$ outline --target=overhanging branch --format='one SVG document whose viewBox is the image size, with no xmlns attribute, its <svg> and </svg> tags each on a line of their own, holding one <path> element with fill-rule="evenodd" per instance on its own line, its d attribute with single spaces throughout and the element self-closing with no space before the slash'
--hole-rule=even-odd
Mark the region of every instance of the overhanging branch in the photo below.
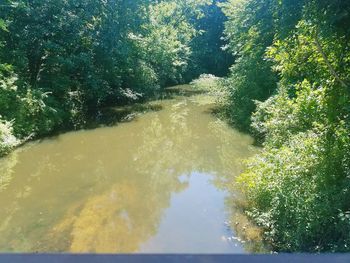
<svg viewBox="0 0 350 263">
<path fill-rule="evenodd" d="M 333 76 L 344 88 L 348 88 L 349 90 L 349 87 L 340 77 L 331 64 L 320 43 L 317 33 L 315 35 L 315 42 L 317 49 L 322 56 L 330 72 Z"/>
</svg>

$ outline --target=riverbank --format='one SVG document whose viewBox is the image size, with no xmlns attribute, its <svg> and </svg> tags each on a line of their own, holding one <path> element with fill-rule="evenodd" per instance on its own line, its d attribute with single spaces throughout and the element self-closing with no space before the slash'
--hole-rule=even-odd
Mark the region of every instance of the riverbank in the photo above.
<svg viewBox="0 0 350 263">
<path fill-rule="evenodd" d="M 191 96 L 209 91 L 203 88 L 185 85 L 178 85 L 178 86 L 166 88 L 152 96 L 149 96 L 147 99 L 143 98 L 141 102 L 133 100 L 124 105 L 104 107 L 100 109 L 97 109 L 88 116 L 81 116 L 79 122 L 75 125 L 65 126 L 67 125 L 58 126 L 48 132 L 42 132 L 38 134 L 32 133 L 33 134 L 28 134 L 24 137 L 16 137 L 13 126 L 13 122 L 5 121 L 0 121 L 0 157 L 4 157 L 19 147 L 20 147 L 28 142 L 52 137 L 67 132 L 88 129 L 93 129 L 98 127 L 115 125 L 118 123 L 126 122 L 132 120 L 136 115 L 151 111 L 156 111 L 162 109 L 151 102 L 158 99 L 169 99 L 175 96 Z M 50 118 L 46 120 L 42 122 L 50 122 Z"/>
<path fill-rule="evenodd" d="M 212 110 L 215 106 L 215 97 L 204 94 L 197 94 L 192 96 L 176 96 L 172 98 L 150 102 L 157 110 L 148 111 L 124 122 L 92 129 L 69 132 L 50 138 L 29 143 L 0 160 L 2 175 L 6 175 L 6 180 L 0 189 L 0 205 L 5 213 L 0 213 L 0 251 L 5 252 L 46 252 L 147 253 L 244 253 L 261 252 L 249 248 L 250 241 L 242 239 L 236 231 L 228 226 L 234 207 L 226 204 L 226 200 L 233 195 L 221 186 L 241 172 L 241 160 L 253 155 L 255 151 L 252 138 L 233 130 L 225 123 L 212 115 Z M 239 226 L 246 227 L 246 222 L 239 220 Z M 175 87 L 180 90 L 185 87 Z"/>
</svg>

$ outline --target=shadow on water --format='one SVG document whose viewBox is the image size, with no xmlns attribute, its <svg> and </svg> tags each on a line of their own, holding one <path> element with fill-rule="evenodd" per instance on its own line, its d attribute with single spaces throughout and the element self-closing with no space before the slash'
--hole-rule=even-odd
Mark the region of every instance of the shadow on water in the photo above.
<svg viewBox="0 0 350 263">
<path fill-rule="evenodd" d="M 194 88 L 194 86 L 192 85 L 179 85 L 177 86 L 166 88 L 163 94 L 164 97 L 163 98 L 167 99 L 171 99 L 175 97 L 176 96 L 188 97 L 198 95 L 204 94 L 208 92 L 208 91 L 200 89 Z"/>
<path fill-rule="evenodd" d="M 207 91 L 194 88 L 192 85 L 184 85 L 180 85 L 172 87 L 165 88 L 160 94 L 155 96 L 152 100 L 142 103 L 134 103 L 127 105 L 117 106 L 113 107 L 103 108 L 99 110 L 94 114 L 86 119 L 84 124 L 77 130 L 81 129 L 85 130 L 94 129 L 107 126 L 108 127 L 114 126 L 120 123 L 135 121 L 143 114 L 150 112 L 161 111 L 163 107 L 160 102 L 164 100 L 169 100 L 174 99 L 180 97 L 189 97 L 207 93 Z M 62 130 L 47 136 L 47 138 L 51 138 L 57 136 L 61 134 L 70 131 Z"/>
<path fill-rule="evenodd" d="M 106 126 L 114 126 L 118 124 L 118 123 L 122 123 L 134 121 L 141 115 L 148 112 L 154 112 L 162 110 L 163 106 L 159 104 L 155 103 L 151 103 L 141 104 L 137 103 L 135 104 L 117 107 L 112 107 L 103 109 L 98 112 L 94 117 L 89 119 L 83 129 L 93 129 Z"/>
<path fill-rule="evenodd" d="M 155 97 L 157 100 L 144 103 L 135 103 L 128 105 L 113 107 L 106 108 L 99 110 L 97 114 L 91 118 L 89 118 L 83 128 L 84 129 L 93 129 L 105 126 L 114 126 L 120 123 L 135 121 L 141 115 L 145 113 L 155 111 L 159 111 L 163 109 L 163 106 L 159 103 L 163 100 L 169 100 L 174 99 L 178 97 L 189 97 L 203 94 L 207 93 L 207 91 L 194 88 L 192 85 L 179 85 L 172 87 L 165 88 L 163 92 L 159 95 Z"/>
<path fill-rule="evenodd" d="M 89 130 L 83 130 L 60 135 L 57 139 L 31 143 L 0 160 L 0 222 L 0 252 L 70 252 L 123 253 L 150 252 L 228 253 L 261 252 L 259 246 L 243 240 L 244 234 L 237 226 L 247 229 L 246 221 L 237 215 L 237 209 L 230 202 L 232 193 L 225 188 L 242 169 L 242 160 L 256 153 L 250 137 L 232 130 L 223 122 L 208 114 L 215 103 L 210 96 L 199 95 L 154 102 L 152 108 L 144 105 L 111 109 L 111 115 L 127 116 L 135 111 L 136 106 L 140 112 L 148 111 L 136 120 L 112 127 L 114 120 L 108 122 L 112 126 Z M 225 230 L 225 213 L 231 222 L 239 222 L 232 231 Z M 257 245 L 262 241 L 256 236 Z M 228 201 L 224 204 L 226 192 Z"/>
</svg>

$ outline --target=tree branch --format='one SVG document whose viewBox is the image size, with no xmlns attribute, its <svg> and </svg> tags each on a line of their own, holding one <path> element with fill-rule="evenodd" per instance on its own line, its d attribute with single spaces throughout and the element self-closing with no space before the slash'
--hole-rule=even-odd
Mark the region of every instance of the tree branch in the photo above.
<svg viewBox="0 0 350 263">
<path fill-rule="evenodd" d="M 315 35 L 315 43 L 317 48 L 319 52 L 322 56 L 330 72 L 337 81 L 345 88 L 349 88 L 349 87 L 339 76 L 331 64 L 326 55 L 319 41 L 317 33 Z"/>
</svg>

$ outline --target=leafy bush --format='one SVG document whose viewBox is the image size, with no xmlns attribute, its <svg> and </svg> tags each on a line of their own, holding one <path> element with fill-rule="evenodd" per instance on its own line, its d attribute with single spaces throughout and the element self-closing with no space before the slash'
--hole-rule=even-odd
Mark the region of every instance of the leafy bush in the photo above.
<svg viewBox="0 0 350 263">
<path fill-rule="evenodd" d="M 5 121 L 0 119 L 0 156 L 4 155 L 10 152 L 14 147 L 18 145 L 19 141 L 13 134 L 13 132 L 12 123 Z"/>
<path fill-rule="evenodd" d="M 252 125 L 253 131 L 259 135 L 263 134 L 265 138 L 265 145 L 272 145 L 277 148 L 283 145 L 292 135 L 309 130 L 318 123 L 322 123 L 326 113 L 326 89 L 321 87 L 320 88 L 312 87 L 310 83 L 305 79 L 303 82 L 294 86 L 295 96 L 289 96 L 287 89 L 283 86 L 280 87 L 276 95 L 272 96 L 264 102 L 257 101 L 257 110 L 252 117 L 253 122 Z"/>
<path fill-rule="evenodd" d="M 273 69 L 279 73 L 280 81 L 276 93 L 264 102 L 257 101 L 257 110 L 252 117 L 252 127 L 256 133 L 265 136 L 264 148 L 261 153 L 248 161 L 246 171 L 240 175 L 237 181 L 248 199 L 247 214 L 263 227 L 267 238 L 277 251 L 331 251 L 349 251 L 350 247 L 350 135 L 350 90 L 346 81 L 350 76 L 348 61 L 350 55 L 345 38 L 349 37 L 345 31 L 340 31 L 331 23 L 319 22 L 315 18 L 324 19 L 323 14 L 335 11 L 328 6 L 321 10 L 312 5 L 304 4 L 305 17 L 314 16 L 306 20 L 300 20 L 293 33 L 283 39 L 275 39 L 274 43 L 266 52 L 266 58 L 274 64 Z"/>
<path fill-rule="evenodd" d="M 229 43 L 227 47 L 233 54 L 236 59 L 235 63 L 231 66 L 231 74 L 224 83 L 228 96 L 224 109 L 227 117 L 236 127 L 246 131 L 250 131 L 251 117 L 256 108 L 254 100 L 265 100 L 272 95 L 276 87 L 277 78 L 275 73 L 271 69 L 272 63 L 264 59 L 266 48 L 272 44 L 274 36 L 273 31 L 273 21 L 274 15 L 270 1 L 261 1 L 257 0 L 249 1 L 245 0 L 241 1 L 232 0 L 222 5 L 223 11 L 227 15 L 228 20 L 225 25 L 225 34 Z"/>
<path fill-rule="evenodd" d="M 249 200 L 249 215 L 257 221 L 267 232 L 267 237 L 272 243 L 276 249 L 284 251 L 348 251 L 350 243 L 350 217 L 349 196 L 350 176 L 349 163 L 350 141 L 348 137 L 350 130 L 339 126 L 336 136 L 330 137 L 329 131 L 322 129 L 310 131 L 294 135 L 280 148 L 266 147 L 262 153 L 248 162 L 248 167 L 238 180 Z"/>
<path fill-rule="evenodd" d="M 220 86 L 220 82 L 222 79 L 211 74 L 201 74 L 198 78 L 192 81 L 191 83 L 196 89 L 211 92 L 218 92 L 222 91 L 222 88 Z"/>
<path fill-rule="evenodd" d="M 54 110 L 47 106 L 44 102 L 48 99 L 48 95 L 38 90 L 34 90 L 24 87 L 19 88 L 17 85 L 18 79 L 17 75 L 13 73 L 12 67 L 8 65 L 0 65 L 0 111 L 4 119 L 11 122 L 11 131 L 18 137 L 23 138 L 29 136 L 36 136 L 49 133 L 55 126 L 57 124 L 55 123 Z"/>
<path fill-rule="evenodd" d="M 48 97 L 48 95 L 38 90 L 27 89 L 25 94 L 23 94 L 23 97 L 18 97 L 18 110 L 14 116 L 15 123 L 14 124 L 14 129 L 15 133 L 22 137 L 27 136 L 37 136 L 44 135 L 49 133 L 55 128 L 57 124 L 55 115 L 56 111 L 45 104 Z"/>
</svg>

